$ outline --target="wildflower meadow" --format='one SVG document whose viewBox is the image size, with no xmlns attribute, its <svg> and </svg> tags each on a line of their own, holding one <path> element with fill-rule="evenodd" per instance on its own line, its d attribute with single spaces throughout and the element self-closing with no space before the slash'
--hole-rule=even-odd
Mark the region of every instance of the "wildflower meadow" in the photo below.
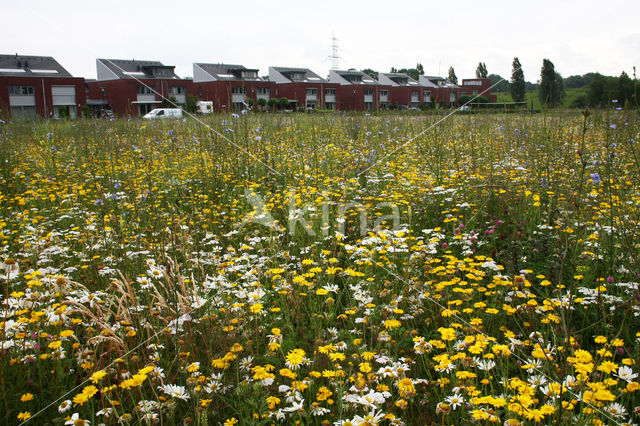
<svg viewBox="0 0 640 426">
<path fill-rule="evenodd" d="M 301 425 L 640 424 L 640 317 L 640 124 L 638 112 L 614 106 L 608 110 L 577 112 L 455 114 L 446 118 L 435 113 L 311 114 L 248 113 L 152 122 L 134 119 L 0 123 L 0 421 L 5 424 L 88 424 Z"/>
</svg>

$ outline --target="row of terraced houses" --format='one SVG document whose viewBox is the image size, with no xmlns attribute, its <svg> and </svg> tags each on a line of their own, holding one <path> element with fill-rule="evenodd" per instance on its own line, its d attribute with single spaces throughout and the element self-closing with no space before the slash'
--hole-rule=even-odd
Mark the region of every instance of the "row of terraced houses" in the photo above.
<svg viewBox="0 0 640 426">
<path fill-rule="evenodd" d="M 361 110 L 383 110 L 391 107 L 412 108 L 431 103 L 456 105 L 460 96 L 481 94 L 495 101 L 495 95 L 490 94 L 490 80 L 481 78 L 463 79 L 459 86 L 437 76 L 420 76 L 418 81 L 403 73 L 379 73 L 377 79 L 357 70 L 331 70 L 326 79 L 306 68 L 282 67 L 269 67 L 268 77 L 260 77 L 258 69 L 237 65 L 217 63 L 193 63 L 193 78 L 181 78 L 175 74 L 175 66 L 165 65 L 158 61 L 109 59 L 96 59 L 97 80 L 74 77 L 52 57 L 17 55 L 0 55 L 0 116 L 17 118 L 52 117 L 76 117 L 83 108 L 96 115 L 107 109 L 120 116 L 140 116 L 161 105 L 165 97 L 183 106 L 189 94 L 201 101 L 212 101 L 216 111 L 231 111 L 251 105 L 265 104 L 271 99 L 287 99 L 289 109 Z"/>
</svg>

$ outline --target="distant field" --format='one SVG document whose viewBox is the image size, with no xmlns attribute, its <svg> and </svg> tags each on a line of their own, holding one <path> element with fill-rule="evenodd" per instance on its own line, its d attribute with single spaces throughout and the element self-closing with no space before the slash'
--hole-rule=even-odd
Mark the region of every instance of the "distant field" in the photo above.
<svg viewBox="0 0 640 426">
<path fill-rule="evenodd" d="M 569 108 L 575 99 L 582 95 L 586 94 L 586 88 L 576 88 L 574 89 L 566 89 L 566 96 L 564 100 L 563 107 L 565 108 Z M 525 99 L 529 109 L 532 101 L 533 99 L 533 106 L 534 110 L 540 110 L 541 107 L 537 91 L 527 91 Z M 513 101 L 509 92 L 501 92 L 497 94 L 497 102 L 511 102 Z"/>
</svg>

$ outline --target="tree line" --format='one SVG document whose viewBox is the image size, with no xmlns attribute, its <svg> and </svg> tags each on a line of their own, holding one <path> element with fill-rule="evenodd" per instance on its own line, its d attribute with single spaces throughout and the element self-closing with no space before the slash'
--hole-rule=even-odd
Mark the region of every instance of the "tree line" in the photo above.
<svg viewBox="0 0 640 426">
<path fill-rule="evenodd" d="M 613 102 L 623 105 L 639 105 L 640 92 L 635 74 L 635 67 L 633 67 L 634 75 L 633 80 L 624 70 L 619 77 L 603 75 L 599 73 L 590 72 L 583 75 L 574 75 L 564 78 L 557 72 L 553 63 L 548 59 L 544 58 L 540 74 L 540 79 L 535 83 L 525 81 L 524 74 L 520 60 L 516 56 L 512 63 L 511 79 L 507 79 L 497 74 L 489 74 L 485 62 L 479 62 L 475 73 L 477 78 L 489 78 L 492 86 L 492 92 L 509 92 L 514 102 L 524 102 L 527 92 L 537 91 L 538 98 L 543 106 L 552 108 L 562 106 L 566 95 L 566 89 L 573 89 L 586 88 L 585 94 L 579 96 L 573 100 L 570 106 L 574 108 L 595 107 L 602 107 Z M 392 67 L 390 73 L 405 73 L 415 80 L 419 79 L 420 75 L 424 75 L 424 69 L 421 63 L 417 63 L 415 68 L 400 68 Z M 447 80 L 454 84 L 459 84 L 453 65 L 448 70 Z M 364 69 L 361 71 L 378 80 L 378 72 L 371 69 Z"/>
</svg>

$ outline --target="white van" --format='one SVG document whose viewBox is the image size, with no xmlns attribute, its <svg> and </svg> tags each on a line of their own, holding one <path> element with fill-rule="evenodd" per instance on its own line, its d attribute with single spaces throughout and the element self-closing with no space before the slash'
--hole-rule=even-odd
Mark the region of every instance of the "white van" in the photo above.
<svg viewBox="0 0 640 426">
<path fill-rule="evenodd" d="M 143 116 L 144 119 L 163 119 L 167 118 L 174 119 L 179 119 L 183 117 L 182 110 L 178 108 L 157 108 L 152 110 L 148 113 Z"/>
</svg>

